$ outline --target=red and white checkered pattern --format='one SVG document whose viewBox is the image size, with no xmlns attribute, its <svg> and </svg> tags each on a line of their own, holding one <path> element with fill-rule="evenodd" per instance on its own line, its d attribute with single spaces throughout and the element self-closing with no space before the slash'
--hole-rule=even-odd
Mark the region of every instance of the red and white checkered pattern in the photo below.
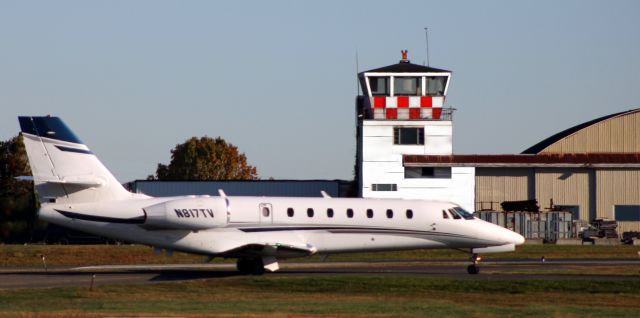
<svg viewBox="0 0 640 318">
<path fill-rule="evenodd" d="M 392 97 L 384 96 L 373 96 L 372 101 L 374 115 L 374 119 L 440 119 L 441 114 L 444 101 L 444 96 L 396 96 Z"/>
</svg>

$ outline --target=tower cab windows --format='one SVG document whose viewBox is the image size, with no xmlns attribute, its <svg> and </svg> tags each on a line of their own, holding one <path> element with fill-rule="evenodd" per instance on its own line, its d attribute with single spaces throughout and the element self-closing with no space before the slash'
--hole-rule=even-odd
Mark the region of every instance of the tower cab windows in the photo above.
<svg viewBox="0 0 640 318">
<path fill-rule="evenodd" d="M 431 76 L 425 78 L 426 80 L 426 95 L 429 96 L 444 96 L 444 92 L 446 87 L 447 77 L 443 76 Z"/>
<path fill-rule="evenodd" d="M 374 96 L 387 96 L 390 94 L 389 83 L 389 78 L 387 77 L 371 77 L 370 79 L 369 77 L 369 82 L 371 90 L 371 94 Z"/>
<path fill-rule="evenodd" d="M 421 83 L 421 77 L 394 77 L 394 96 L 418 96 L 422 95 L 422 91 L 420 83 Z"/>
</svg>

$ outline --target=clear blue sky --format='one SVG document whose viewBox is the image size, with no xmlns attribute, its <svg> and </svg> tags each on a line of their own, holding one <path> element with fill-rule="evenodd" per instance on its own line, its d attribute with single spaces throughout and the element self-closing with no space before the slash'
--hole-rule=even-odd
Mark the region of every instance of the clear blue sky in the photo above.
<svg viewBox="0 0 640 318">
<path fill-rule="evenodd" d="M 410 60 L 420 64 L 425 60 L 424 27 L 430 27 L 430 65 L 454 71 L 446 104 L 458 108 L 454 118 L 454 153 L 517 153 L 560 130 L 610 113 L 640 107 L 640 1 L 196 1 L 0 1 L 0 139 L 8 139 L 18 133 L 17 115 L 60 115 L 122 182 L 153 174 L 158 162 L 169 163 L 170 148 L 192 136 L 222 136 L 245 152 L 262 177 L 301 179 L 351 179 L 355 149 L 355 51 L 359 53 L 360 71 L 398 63 L 401 49 L 408 49 Z"/>
</svg>

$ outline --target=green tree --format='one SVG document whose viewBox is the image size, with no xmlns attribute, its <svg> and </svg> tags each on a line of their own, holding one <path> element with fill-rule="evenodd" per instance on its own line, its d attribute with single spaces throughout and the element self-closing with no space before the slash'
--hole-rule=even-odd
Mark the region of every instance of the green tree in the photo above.
<svg viewBox="0 0 640 318">
<path fill-rule="evenodd" d="M 227 142 L 220 137 L 214 138 L 205 136 L 200 138 L 193 137 L 181 144 L 176 145 L 171 151 L 171 161 L 168 165 L 158 164 L 155 177 L 150 175 L 150 179 L 167 180 L 254 180 L 258 178 L 257 172 L 256 168 L 248 164 L 246 156 L 238 151 L 237 147 Z"/>
<path fill-rule="evenodd" d="M 36 212 L 37 208 L 34 193 L 33 182 L 16 180 L 17 176 L 30 176 L 31 172 L 26 154 L 25 147 L 21 136 L 17 136 L 5 141 L 0 141 L 0 241 L 5 242 L 26 242 L 32 239 L 33 230 L 36 228 L 37 222 Z"/>
</svg>

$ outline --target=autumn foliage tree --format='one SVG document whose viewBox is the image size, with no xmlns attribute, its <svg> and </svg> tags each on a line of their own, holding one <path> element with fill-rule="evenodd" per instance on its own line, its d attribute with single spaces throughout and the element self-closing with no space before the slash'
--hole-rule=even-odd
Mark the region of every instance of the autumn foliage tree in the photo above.
<svg viewBox="0 0 640 318">
<path fill-rule="evenodd" d="M 258 178 L 257 172 L 256 168 L 248 164 L 246 156 L 238 151 L 238 148 L 232 144 L 228 143 L 220 137 L 214 138 L 205 136 L 200 138 L 193 137 L 181 144 L 176 145 L 171 151 L 171 160 L 169 165 L 158 164 L 155 176 L 150 176 L 150 179 L 165 180 L 253 180 Z"/>
<path fill-rule="evenodd" d="M 34 228 L 36 225 L 36 211 L 37 207 L 33 190 L 33 183 L 29 181 L 21 181 L 16 179 L 16 177 L 23 176 L 30 176 L 31 172 L 26 154 L 24 143 L 22 141 L 22 136 L 17 136 L 5 141 L 0 141 L 0 242 L 26 242 L 31 240 Z"/>
</svg>

